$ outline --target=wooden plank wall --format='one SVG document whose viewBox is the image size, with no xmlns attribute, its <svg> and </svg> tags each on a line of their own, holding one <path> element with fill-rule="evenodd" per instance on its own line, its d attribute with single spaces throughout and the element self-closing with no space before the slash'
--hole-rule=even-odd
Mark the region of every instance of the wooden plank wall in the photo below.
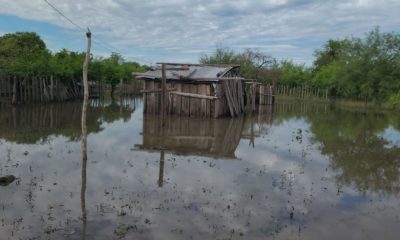
<svg viewBox="0 0 400 240">
<path fill-rule="evenodd" d="M 177 92 L 196 94 L 208 96 L 216 96 L 220 99 L 207 99 L 171 94 L 167 93 L 167 114 L 172 115 L 207 118 L 226 116 L 229 112 L 222 84 L 215 84 L 215 88 L 212 84 L 201 83 L 195 84 L 172 82 L 167 82 L 167 89 L 173 89 Z M 146 80 L 144 86 L 143 100 L 144 104 L 143 109 L 144 113 L 153 114 L 157 114 L 161 113 L 161 92 L 157 92 L 156 90 L 161 88 L 161 83 L 158 81 L 152 81 Z"/>
<path fill-rule="evenodd" d="M 226 97 L 229 110 L 231 117 L 233 117 L 238 116 L 242 114 L 244 110 L 244 98 L 243 83 L 241 79 L 234 79 L 230 80 L 225 80 L 223 81 L 224 91 Z"/>
</svg>

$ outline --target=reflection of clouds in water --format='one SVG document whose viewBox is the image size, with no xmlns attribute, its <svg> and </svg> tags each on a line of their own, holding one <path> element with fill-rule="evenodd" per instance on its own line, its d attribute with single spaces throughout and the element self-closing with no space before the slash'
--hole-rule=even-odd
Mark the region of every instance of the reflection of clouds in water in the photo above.
<svg viewBox="0 0 400 240">
<path fill-rule="evenodd" d="M 392 208 L 398 205 L 398 201 L 392 196 L 385 197 L 369 194 L 368 201 L 357 201 L 361 195 L 350 186 L 336 186 L 334 179 L 335 173 L 330 171 L 328 158 L 321 155 L 318 144 L 312 142 L 313 134 L 309 132 L 310 126 L 304 119 L 289 119 L 273 125 L 268 133 L 255 139 L 255 149 L 248 145 L 248 140 L 242 139 L 235 153 L 239 160 L 221 160 L 197 156 L 178 156 L 169 153 L 165 154 L 164 183 L 162 188 L 157 187 L 160 153 L 131 150 L 135 144 L 141 142 L 142 116 L 138 109 L 127 122 L 116 121 L 111 124 L 102 124 L 104 131 L 88 135 L 87 193 L 86 202 L 88 213 L 88 239 L 103 239 L 116 238 L 115 233 L 143 239 L 187 239 L 191 236 L 195 238 L 240 238 L 255 239 L 268 237 L 313 239 L 354 238 L 363 239 L 369 236 L 377 237 L 385 232 L 375 218 L 382 222 L 389 221 L 387 227 L 395 226 L 395 222 L 389 222 L 400 210 Z M 6 222 L 5 226 L 0 228 L 1 236 L 11 235 L 11 231 L 23 238 L 29 236 L 45 236 L 45 228 L 51 226 L 57 230 L 52 234 L 53 238 L 66 238 L 66 233 L 79 236 L 80 228 L 80 209 L 81 159 L 80 142 L 69 142 L 65 137 L 52 137 L 48 144 L 38 145 L 18 145 L 5 142 L 0 147 L 0 151 L 5 152 L 10 146 L 12 161 L 8 164 L 2 153 L 1 171 L 21 177 L 21 185 L 12 184 L 0 190 L 2 195 L 1 204 L 5 206 L 2 215 Z M 13 220 L 23 217 L 20 227 L 15 228 Z M 387 231 L 383 236 L 394 239 L 393 231 Z M 28 157 L 22 154 L 25 150 L 29 151 Z M 362 228 L 372 229 L 363 233 Z M 301 128 L 301 142 L 298 136 Z"/>
<path fill-rule="evenodd" d="M 389 126 L 381 133 L 377 136 L 384 138 L 387 142 L 388 140 L 388 144 L 385 145 L 385 147 L 390 148 L 400 147 L 400 131 L 396 129 L 392 126 Z"/>
</svg>

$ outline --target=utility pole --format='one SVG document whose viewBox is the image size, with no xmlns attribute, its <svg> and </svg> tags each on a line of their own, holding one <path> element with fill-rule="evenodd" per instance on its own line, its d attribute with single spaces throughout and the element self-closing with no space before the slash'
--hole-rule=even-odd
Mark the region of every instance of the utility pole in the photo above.
<svg viewBox="0 0 400 240">
<path fill-rule="evenodd" d="M 86 170 L 87 164 L 87 133 L 86 118 L 88 103 L 89 94 L 88 77 L 87 78 L 88 72 L 88 67 L 90 58 L 91 40 L 91 33 L 89 29 L 86 33 L 87 41 L 87 49 L 85 59 L 83 65 L 83 82 L 84 92 L 82 108 L 82 117 L 81 121 L 82 131 L 82 138 L 81 136 L 82 144 L 82 172 L 81 195 L 81 204 L 82 216 L 83 226 L 82 235 L 82 239 L 86 239 L 87 223 L 86 201 L 85 197 L 86 191 L 86 178 L 87 174 Z"/>
</svg>

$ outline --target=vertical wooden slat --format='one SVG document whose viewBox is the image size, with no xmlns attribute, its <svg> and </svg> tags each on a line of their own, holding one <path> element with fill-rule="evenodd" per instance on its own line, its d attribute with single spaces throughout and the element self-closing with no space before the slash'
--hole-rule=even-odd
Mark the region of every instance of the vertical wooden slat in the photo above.
<svg viewBox="0 0 400 240">
<path fill-rule="evenodd" d="M 162 64 L 162 76 L 161 87 L 162 91 L 161 98 L 161 108 L 162 122 L 162 126 L 165 126 L 165 122 L 166 108 L 167 107 L 166 102 L 167 101 L 166 96 L 166 65 L 164 64 Z"/>
<path fill-rule="evenodd" d="M 214 101 L 212 100 L 206 100 L 206 107 L 205 105 L 206 109 L 205 108 L 206 112 L 206 116 L 208 119 L 211 115 L 211 101 Z M 210 96 L 211 94 L 211 85 L 205 85 L 205 91 L 206 95 Z"/>
<path fill-rule="evenodd" d="M 182 115 L 182 96 L 177 96 L 177 111 L 179 115 Z M 182 84 L 180 83 L 178 84 L 177 85 L 177 91 L 178 91 L 182 92 L 183 90 Z"/>
<path fill-rule="evenodd" d="M 156 93 L 152 92 L 147 95 L 149 95 L 148 99 L 149 97 L 148 112 L 149 113 L 154 114 L 155 112 L 155 106 L 154 108 L 155 102 L 155 94 Z M 153 80 L 149 81 L 148 82 L 148 90 L 154 90 L 154 86 L 155 84 Z"/>
<path fill-rule="evenodd" d="M 198 103 L 199 99 L 195 98 L 190 98 L 189 96 L 189 116 L 195 116 L 197 115 L 197 111 Z M 194 84 L 190 84 L 189 87 L 189 92 L 192 93 L 197 94 L 197 85 Z"/>
<path fill-rule="evenodd" d="M 145 92 L 143 94 L 143 113 L 147 113 L 148 109 L 148 94 Z M 148 81 L 144 81 L 143 90 L 146 91 L 147 90 L 146 86 L 146 82 Z"/>
</svg>

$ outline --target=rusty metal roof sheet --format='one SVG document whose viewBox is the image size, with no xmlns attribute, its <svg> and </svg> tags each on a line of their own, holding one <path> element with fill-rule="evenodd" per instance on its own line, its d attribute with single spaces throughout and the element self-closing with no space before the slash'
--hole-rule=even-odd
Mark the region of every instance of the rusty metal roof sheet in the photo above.
<svg viewBox="0 0 400 240">
<path fill-rule="evenodd" d="M 233 68 L 239 67 L 235 65 L 229 66 L 231 65 L 209 65 L 191 64 L 193 65 L 185 64 L 166 64 L 166 78 L 170 80 L 193 79 L 191 80 L 202 79 L 210 79 L 223 77 L 224 74 Z M 162 74 L 161 65 L 149 71 L 142 73 L 136 74 L 136 78 L 149 79 L 162 79 Z"/>
</svg>

